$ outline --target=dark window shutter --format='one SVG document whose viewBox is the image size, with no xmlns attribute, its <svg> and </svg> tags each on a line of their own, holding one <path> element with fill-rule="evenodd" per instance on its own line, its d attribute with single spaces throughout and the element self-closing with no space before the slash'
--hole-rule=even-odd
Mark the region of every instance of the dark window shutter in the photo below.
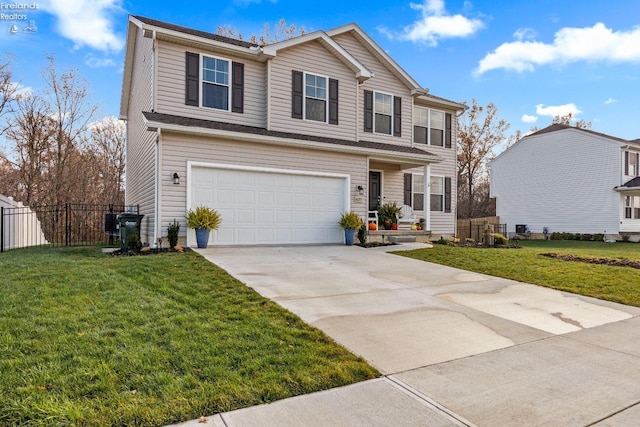
<svg viewBox="0 0 640 427">
<path fill-rule="evenodd" d="M 624 162 L 624 173 L 625 175 L 629 175 L 629 152 L 627 151 L 625 151 Z"/>
<path fill-rule="evenodd" d="M 185 67 L 186 71 L 185 88 L 185 104 L 188 105 L 199 106 L 199 77 L 200 67 L 199 54 L 196 53 L 186 52 L 186 58 Z"/>
<path fill-rule="evenodd" d="M 242 63 L 232 62 L 232 112 L 243 113 L 244 95 L 244 64 Z"/>
<path fill-rule="evenodd" d="M 402 122 L 401 118 L 402 116 L 402 97 L 393 97 L 393 136 L 401 137 L 401 132 Z"/>
<path fill-rule="evenodd" d="M 329 79 L 329 124 L 338 125 L 338 80 L 333 79 Z"/>
<path fill-rule="evenodd" d="M 452 144 L 452 115 L 449 113 L 445 113 L 445 148 L 451 148 Z"/>
<path fill-rule="evenodd" d="M 364 90 L 364 132 L 373 132 L 373 91 Z"/>
<path fill-rule="evenodd" d="M 410 206 L 412 206 L 412 174 L 404 174 L 404 204 Z"/>
<path fill-rule="evenodd" d="M 299 119 L 303 119 L 303 74 L 301 71 L 297 71 L 293 70 L 292 73 L 292 118 Z"/>
<path fill-rule="evenodd" d="M 444 181 L 445 191 L 445 212 L 450 214 L 451 210 L 452 194 L 451 187 L 452 181 L 450 177 L 445 177 Z"/>
</svg>

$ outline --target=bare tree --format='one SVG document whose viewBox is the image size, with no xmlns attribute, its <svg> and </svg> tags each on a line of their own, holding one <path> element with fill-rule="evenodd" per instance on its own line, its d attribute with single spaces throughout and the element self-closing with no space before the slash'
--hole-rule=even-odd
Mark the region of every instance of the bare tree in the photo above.
<svg viewBox="0 0 640 427">
<path fill-rule="evenodd" d="M 497 118 L 498 108 L 491 102 L 485 107 L 479 106 L 474 98 L 470 107 L 458 120 L 459 131 L 457 144 L 458 154 L 458 181 L 459 203 L 464 209 L 458 208 L 458 215 L 462 218 L 472 218 L 479 214 L 476 193 L 478 184 L 486 175 L 486 163 L 494 157 L 493 149 L 505 140 L 504 132 L 508 129 L 509 125 L 505 120 Z"/>
<path fill-rule="evenodd" d="M 49 194 L 50 178 L 51 146 L 54 133 L 53 121 L 48 103 L 40 96 L 32 93 L 20 96 L 16 101 L 16 107 L 9 121 L 9 125 L 6 132 L 6 139 L 13 144 L 15 157 L 14 172 L 20 184 L 11 195 L 29 205 L 45 204 Z"/>
<path fill-rule="evenodd" d="M 90 136 L 85 151 L 85 155 L 92 157 L 96 168 L 95 172 L 99 188 L 102 194 L 102 198 L 108 203 L 123 203 L 124 199 L 125 142 L 126 138 L 126 127 L 123 122 L 112 116 L 108 116 L 97 122 L 91 124 Z"/>
<path fill-rule="evenodd" d="M 577 120 L 572 125 L 572 121 L 574 120 L 573 112 L 572 114 L 571 112 L 563 116 L 558 115 L 553 118 L 552 124 L 562 124 L 571 126 L 582 129 L 592 129 L 592 123 L 588 122 L 583 119 Z"/>
<path fill-rule="evenodd" d="M 54 56 L 48 56 L 49 64 L 45 69 L 43 77 L 48 88 L 47 93 L 50 105 L 53 130 L 52 159 L 50 168 L 53 204 L 62 203 L 69 200 L 72 193 L 73 183 L 70 167 L 70 158 L 74 151 L 78 149 L 98 107 L 89 103 L 87 85 L 85 80 L 78 76 L 76 70 L 69 70 L 61 74 L 56 71 Z"/>
<path fill-rule="evenodd" d="M 13 76 L 11 68 L 11 62 L 9 58 L 0 60 L 0 121 L 8 113 L 11 111 L 11 107 L 16 99 L 18 91 L 18 85 L 13 80 Z M 0 134 L 1 136 L 6 129 L 3 122 L 0 126 Z"/>
<path fill-rule="evenodd" d="M 265 23 L 259 35 L 254 34 L 249 38 L 250 42 L 262 46 L 271 44 L 306 34 L 305 28 L 287 24 L 284 18 L 281 18 L 272 28 L 269 23 Z M 243 36 L 240 31 L 228 25 L 221 25 L 217 27 L 217 34 L 223 36 L 239 40 L 243 40 Z"/>
</svg>

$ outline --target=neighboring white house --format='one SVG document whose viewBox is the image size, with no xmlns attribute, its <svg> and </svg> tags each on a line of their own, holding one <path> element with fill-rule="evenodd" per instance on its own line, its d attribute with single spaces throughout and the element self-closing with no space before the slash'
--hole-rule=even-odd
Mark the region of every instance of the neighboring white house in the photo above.
<svg viewBox="0 0 640 427">
<path fill-rule="evenodd" d="M 489 163 L 490 177 L 490 196 L 496 198 L 496 213 L 508 227 L 509 232 L 515 232 L 517 225 L 526 225 L 531 233 L 543 233 L 545 227 L 549 233 L 560 232 L 616 235 L 627 234 L 637 241 L 640 235 L 640 140 L 626 140 L 596 132 L 560 124 L 554 124 L 521 139 Z"/>
<path fill-rule="evenodd" d="M 365 217 L 382 201 L 410 205 L 417 218 L 424 218 L 428 233 L 451 235 L 455 233 L 456 199 L 456 116 L 465 106 L 428 93 L 358 26 L 352 23 L 327 31 L 317 31 L 265 47 L 143 17 L 130 16 L 128 24 L 120 115 L 127 123 L 126 203 L 139 205 L 143 219 L 141 238 L 153 244 L 166 235 L 167 226 L 174 218 L 182 223 L 180 238 L 190 244 L 193 235 L 187 232 L 183 217 L 187 210 L 199 205 L 214 207 L 223 215 L 221 228 L 211 235 L 211 245 L 254 244 L 341 243 L 343 238 L 337 223 L 342 212 L 352 210 Z"/>
</svg>

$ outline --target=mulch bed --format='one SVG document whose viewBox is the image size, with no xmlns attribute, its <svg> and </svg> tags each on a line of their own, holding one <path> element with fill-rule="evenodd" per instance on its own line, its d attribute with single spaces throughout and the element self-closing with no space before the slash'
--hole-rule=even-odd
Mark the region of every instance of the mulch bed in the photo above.
<svg viewBox="0 0 640 427">
<path fill-rule="evenodd" d="M 369 242 L 364 244 L 356 244 L 356 246 L 359 246 L 365 248 L 369 248 L 385 246 L 391 246 L 398 245 L 398 243 L 391 243 L 373 242 Z"/>
<path fill-rule="evenodd" d="M 192 251 L 192 248 L 184 248 L 178 247 L 176 248 L 143 248 L 140 250 L 118 250 L 111 253 L 112 256 L 139 256 L 154 255 L 162 253 L 183 252 Z"/>
<path fill-rule="evenodd" d="M 540 255 L 551 258 L 567 261 L 579 262 L 612 266 L 629 267 L 633 268 L 640 269 L 640 261 L 633 260 L 629 259 L 617 259 L 597 257 L 588 257 L 590 258 L 576 256 L 572 255 L 566 255 L 555 253 L 541 253 Z"/>
</svg>

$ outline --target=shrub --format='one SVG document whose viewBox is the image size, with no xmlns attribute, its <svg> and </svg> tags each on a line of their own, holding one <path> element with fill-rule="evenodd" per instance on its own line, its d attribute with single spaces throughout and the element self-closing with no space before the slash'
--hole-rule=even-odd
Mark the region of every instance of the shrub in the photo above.
<svg viewBox="0 0 640 427">
<path fill-rule="evenodd" d="M 469 237 L 465 238 L 465 243 L 467 243 L 471 244 L 475 243 L 475 240 L 472 238 Z"/>
<path fill-rule="evenodd" d="M 139 234 L 137 230 L 132 230 L 127 236 L 125 243 L 126 246 L 128 250 L 137 251 L 139 251 L 142 247 L 142 245 Z"/>
<path fill-rule="evenodd" d="M 367 239 L 367 232 L 368 234 L 367 228 L 367 224 L 363 223 L 359 229 L 357 235 L 359 241 L 362 246 L 366 245 Z"/>
<path fill-rule="evenodd" d="M 598 233 L 593 235 L 593 240 L 596 241 L 604 241 L 604 234 Z"/>
<path fill-rule="evenodd" d="M 445 239 L 441 236 L 439 240 L 433 242 L 431 243 L 442 245 L 448 245 L 450 244 L 449 240 Z"/>
<path fill-rule="evenodd" d="M 584 233 L 586 234 L 582 234 L 581 239 L 581 240 L 586 241 L 591 241 L 593 237 L 591 234 Z"/>
<path fill-rule="evenodd" d="M 493 233 L 494 240 L 494 244 L 497 245 L 504 245 L 508 244 L 508 240 L 505 236 L 500 233 Z"/>
<path fill-rule="evenodd" d="M 562 233 L 557 232 L 553 232 L 550 237 L 550 240 L 562 240 Z"/>
<path fill-rule="evenodd" d="M 170 222 L 168 227 L 167 234 L 170 247 L 173 248 L 177 245 L 180 226 L 178 222 L 174 219 L 173 222 Z"/>
</svg>

